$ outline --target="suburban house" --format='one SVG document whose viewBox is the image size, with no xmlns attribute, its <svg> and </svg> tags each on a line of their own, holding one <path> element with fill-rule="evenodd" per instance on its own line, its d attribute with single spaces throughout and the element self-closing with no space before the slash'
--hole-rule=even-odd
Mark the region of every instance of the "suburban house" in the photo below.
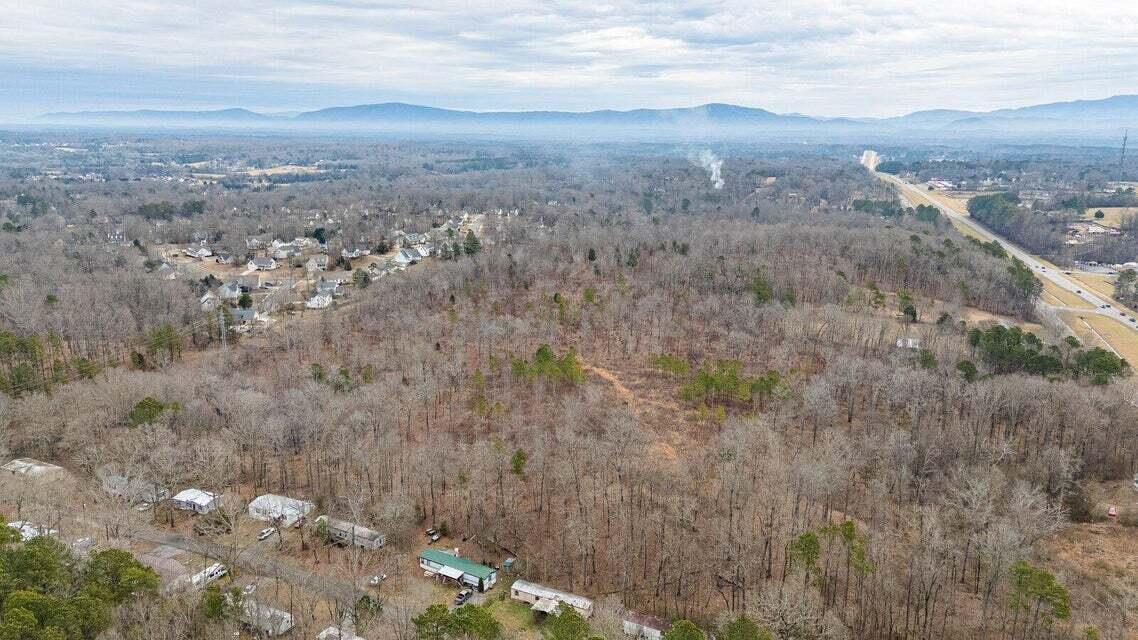
<svg viewBox="0 0 1138 640">
<path fill-rule="evenodd" d="M 297 255 L 301 255 L 302 251 L 301 247 L 293 243 L 286 243 L 274 247 L 273 252 L 273 257 L 279 260 L 284 260 Z"/>
<path fill-rule="evenodd" d="M 264 494 L 251 501 L 248 506 L 248 515 L 253 518 L 269 522 L 278 523 L 282 526 L 290 526 L 300 520 L 315 508 L 314 503 L 275 494 Z"/>
<path fill-rule="evenodd" d="M 235 260 L 234 255 L 227 253 L 218 253 L 215 259 L 218 264 L 229 265 L 233 264 Z"/>
<path fill-rule="evenodd" d="M 454 580 L 458 583 L 484 592 L 493 587 L 496 581 L 497 573 L 495 569 L 458 556 L 454 553 L 436 549 L 427 549 L 420 554 L 419 559 L 420 567 L 431 576 Z"/>
<path fill-rule="evenodd" d="M 400 266 L 407 266 L 419 262 L 422 257 L 419 252 L 413 249 L 401 249 L 392 259 L 394 263 Z"/>
<path fill-rule="evenodd" d="M 253 257 L 247 264 L 247 269 L 256 271 L 273 270 L 277 269 L 279 265 L 275 259 L 268 257 Z"/>
<path fill-rule="evenodd" d="M 340 293 L 340 282 L 337 280 L 329 280 L 319 279 L 314 286 L 314 292 L 319 295 L 320 294 L 334 296 Z"/>
<path fill-rule="evenodd" d="M 623 630 L 625 635 L 638 639 L 649 640 L 661 640 L 664 634 L 671 626 L 665 619 L 651 616 L 630 612 L 623 619 Z"/>
<path fill-rule="evenodd" d="M 211 250 L 207 247 L 203 246 L 197 247 L 189 247 L 184 250 L 184 253 L 188 256 L 200 260 L 207 258 L 213 255 Z"/>
<path fill-rule="evenodd" d="M 34 477 L 53 475 L 57 472 L 65 471 L 62 467 L 30 458 L 18 458 L 12 460 L 0 467 L 0 469 L 15 475 Z"/>
<path fill-rule="evenodd" d="M 257 238 L 246 238 L 245 242 L 247 250 L 258 250 L 263 246 L 263 242 Z"/>
<path fill-rule="evenodd" d="M 323 293 L 319 293 L 305 301 L 305 307 L 309 309 L 326 309 L 332 305 L 333 300 L 331 295 Z"/>
<path fill-rule="evenodd" d="M 178 509 L 190 511 L 197 513 L 208 513 L 214 510 L 220 506 L 221 495 L 219 494 L 192 488 L 184 490 L 173 496 L 171 500 L 174 507 Z"/>
<path fill-rule="evenodd" d="M 421 257 L 428 257 L 432 254 L 434 250 L 434 246 L 429 243 L 422 243 L 424 244 L 419 244 L 413 247 L 414 250 L 418 252 Z"/>
<path fill-rule="evenodd" d="M 581 616 L 586 619 L 590 618 L 593 614 L 593 601 L 587 598 L 523 580 L 516 580 L 511 586 L 510 597 L 515 600 L 523 602 L 531 605 L 531 610 L 554 615 L 561 603 L 571 607 Z"/>
<path fill-rule="evenodd" d="M 256 631 L 258 636 L 274 637 L 284 635 L 294 626 L 293 617 L 287 612 L 257 602 L 247 597 L 242 603 L 240 612 L 238 617 L 245 626 Z"/>
<path fill-rule="evenodd" d="M 253 309 L 243 309 L 237 308 L 230 311 L 231 322 L 234 327 L 249 327 L 254 321 L 258 319 L 258 313 Z"/>
<path fill-rule="evenodd" d="M 242 290 L 241 282 L 237 280 L 234 280 L 219 286 L 217 294 L 220 299 L 226 301 L 235 301 L 239 299 L 243 291 Z"/>
<path fill-rule="evenodd" d="M 25 521 L 15 521 L 7 524 L 9 527 L 19 532 L 22 541 L 27 541 L 33 538 L 41 536 L 55 537 L 59 533 L 55 530 Z"/>
<path fill-rule="evenodd" d="M 203 311 L 209 311 L 215 309 L 218 304 L 218 296 L 210 291 L 208 291 L 199 298 L 199 303 Z"/>
<path fill-rule="evenodd" d="M 353 545 L 368 549 L 376 550 L 384 546 L 386 538 L 384 534 L 367 527 L 343 520 L 333 519 L 324 515 L 317 518 L 316 523 L 326 523 L 329 536 L 336 542 L 347 545 Z"/>
<path fill-rule="evenodd" d="M 152 481 L 115 474 L 104 475 L 102 482 L 102 487 L 107 494 L 113 497 L 122 499 L 131 504 L 142 503 L 156 503 L 170 496 L 169 490 Z"/>
<path fill-rule="evenodd" d="M 322 271 L 326 270 L 328 262 L 328 257 L 325 255 L 318 255 L 312 257 L 306 262 L 305 269 L 309 272 Z"/>
<path fill-rule="evenodd" d="M 370 255 L 370 249 L 359 247 L 355 247 L 353 248 L 343 248 L 341 251 L 341 256 L 345 258 L 354 259 Z"/>
</svg>

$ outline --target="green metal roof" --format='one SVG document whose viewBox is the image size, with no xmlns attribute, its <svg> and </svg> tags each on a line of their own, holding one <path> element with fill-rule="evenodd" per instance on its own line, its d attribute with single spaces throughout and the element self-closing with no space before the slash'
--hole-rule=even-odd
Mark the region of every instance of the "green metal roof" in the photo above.
<svg viewBox="0 0 1138 640">
<path fill-rule="evenodd" d="M 494 569 L 467 559 L 458 557 L 438 549 L 428 549 L 421 552 L 420 557 L 442 565 L 451 567 L 462 571 L 467 574 L 486 580 L 494 573 Z"/>
</svg>

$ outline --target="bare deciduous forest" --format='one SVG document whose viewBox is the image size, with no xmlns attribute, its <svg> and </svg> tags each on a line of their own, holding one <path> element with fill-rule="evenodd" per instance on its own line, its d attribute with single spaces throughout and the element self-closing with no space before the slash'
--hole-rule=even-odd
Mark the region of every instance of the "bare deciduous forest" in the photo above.
<svg viewBox="0 0 1138 640">
<path fill-rule="evenodd" d="M 363 593 L 357 579 L 380 569 L 391 576 L 377 596 L 383 612 L 356 625 L 367 638 L 414 638 L 413 620 L 438 598 L 414 562 L 426 528 L 436 528 L 475 561 L 517 558 L 515 575 L 603 602 L 592 634 L 618 639 L 624 610 L 692 621 L 710 631 L 744 614 L 777 638 L 1133 638 L 1138 600 L 1135 559 L 1078 557 L 1071 541 L 1091 536 L 1132 553 L 1138 533 L 1131 481 L 1138 467 L 1138 415 L 1128 364 L 1069 336 L 1035 312 L 1041 285 L 1021 265 L 961 236 L 946 220 L 906 212 L 885 218 L 852 206 L 859 199 L 898 205 L 896 193 L 857 164 L 858 149 L 738 146 L 720 150 L 724 186 L 718 190 L 688 149 L 654 147 L 151 138 L 70 141 L 82 153 L 58 153 L 59 140 L 12 138 L 0 158 L 0 248 L 4 447 L 11 458 L 30 457 L 61 465 L 72 479 L 48 488 L 8 482 L 0 497 L 8 520 L 35 518 L 67 535 L 81 531 L 142 554 L 139 539 L 190 527 L 170 510 L 140 513 L 101 494 L 98 477 L 106 468 L 177 490 L 195 486 L 248 500 L 265 492 L 296 497 L 387 534 L 387 546 L 375 554 L 325 548 L 310 527 L 288 532 L 266 562 L 346 579 L 349 596 L 289 596 L 288 608 L 310 637 Z M 162 247 L 204 243 L 243 262 L 260 254 L 249 241 L 325 236 L 328 256 L 355 245 L 394 247 L 400 237 L 429 232 L 464 213 L 483 216 L 477 247 L 345 286 L 348 292 L 333 310 L 274 310 L 272 322 L 241 335 L 227 330 L 229 311 L 204 310 L 198 298 L 219 285 L 195 271 L 161 279 Z M 178 593 L 120 605 L 105 638 L 220 638 L 235 622 Z M 207 534 L 217 559 L 240 564 L 237 528 Z M 274 166 L 306 166 L 320 173 L 256 173 Z M 1117 494 L 1130 497 L 1115 518 L 1105 514 Z"/>
</svg>

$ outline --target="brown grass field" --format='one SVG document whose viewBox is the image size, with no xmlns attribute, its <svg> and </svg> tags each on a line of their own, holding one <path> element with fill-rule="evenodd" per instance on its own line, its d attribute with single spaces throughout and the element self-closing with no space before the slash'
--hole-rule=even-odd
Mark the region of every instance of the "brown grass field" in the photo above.
<svg viewBox="0 0 1138 640">
<path fill-rule="evenodd" d="M 1138 207 L 1103 207 L 1099 208 L 1089 208 L 1084 212 L 1083 219 L 1089 222 L 1096 222 L 1107 227 L 1120 228 L 1123 217 L 1130 215 L 1138 215 Z M 1105 214 L 1101 220 L 1094 217 L 1095 212 L 1100 210 Z"/>
</svg>

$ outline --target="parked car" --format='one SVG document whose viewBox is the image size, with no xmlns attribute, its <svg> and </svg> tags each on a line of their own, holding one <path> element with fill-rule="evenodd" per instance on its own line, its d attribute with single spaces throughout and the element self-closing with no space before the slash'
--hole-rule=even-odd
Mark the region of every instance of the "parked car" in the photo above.
<svg viewBox="0 0 1138 640">
<path fill-rule="evenodd" d="M 140 512 L 149 511 L 153 506 L 152 502 L 144 501 L 135 506 L 135 509 Z"/>
<path fill-rule="evenodd" d="M 464 605 L 472 596 L 474 592 L 470 589 L 462 589 L 456 596 L 454 600 L 455 605 Z"/>
<path fill-rule="evenodd" d="M 435 528 L 431 528 L 426 531 L 426 534 L 430 542 L 434 542 L 439 540 L 441 536 L 439 532 Z"/>
<path fill-rule="evenodd" d="M 277 531 L 276 527 L 269 527 L 260 531 L 257 537 L 257 541 L 262 541 L 268 538 L 273 535 Z"/>
</svg>

